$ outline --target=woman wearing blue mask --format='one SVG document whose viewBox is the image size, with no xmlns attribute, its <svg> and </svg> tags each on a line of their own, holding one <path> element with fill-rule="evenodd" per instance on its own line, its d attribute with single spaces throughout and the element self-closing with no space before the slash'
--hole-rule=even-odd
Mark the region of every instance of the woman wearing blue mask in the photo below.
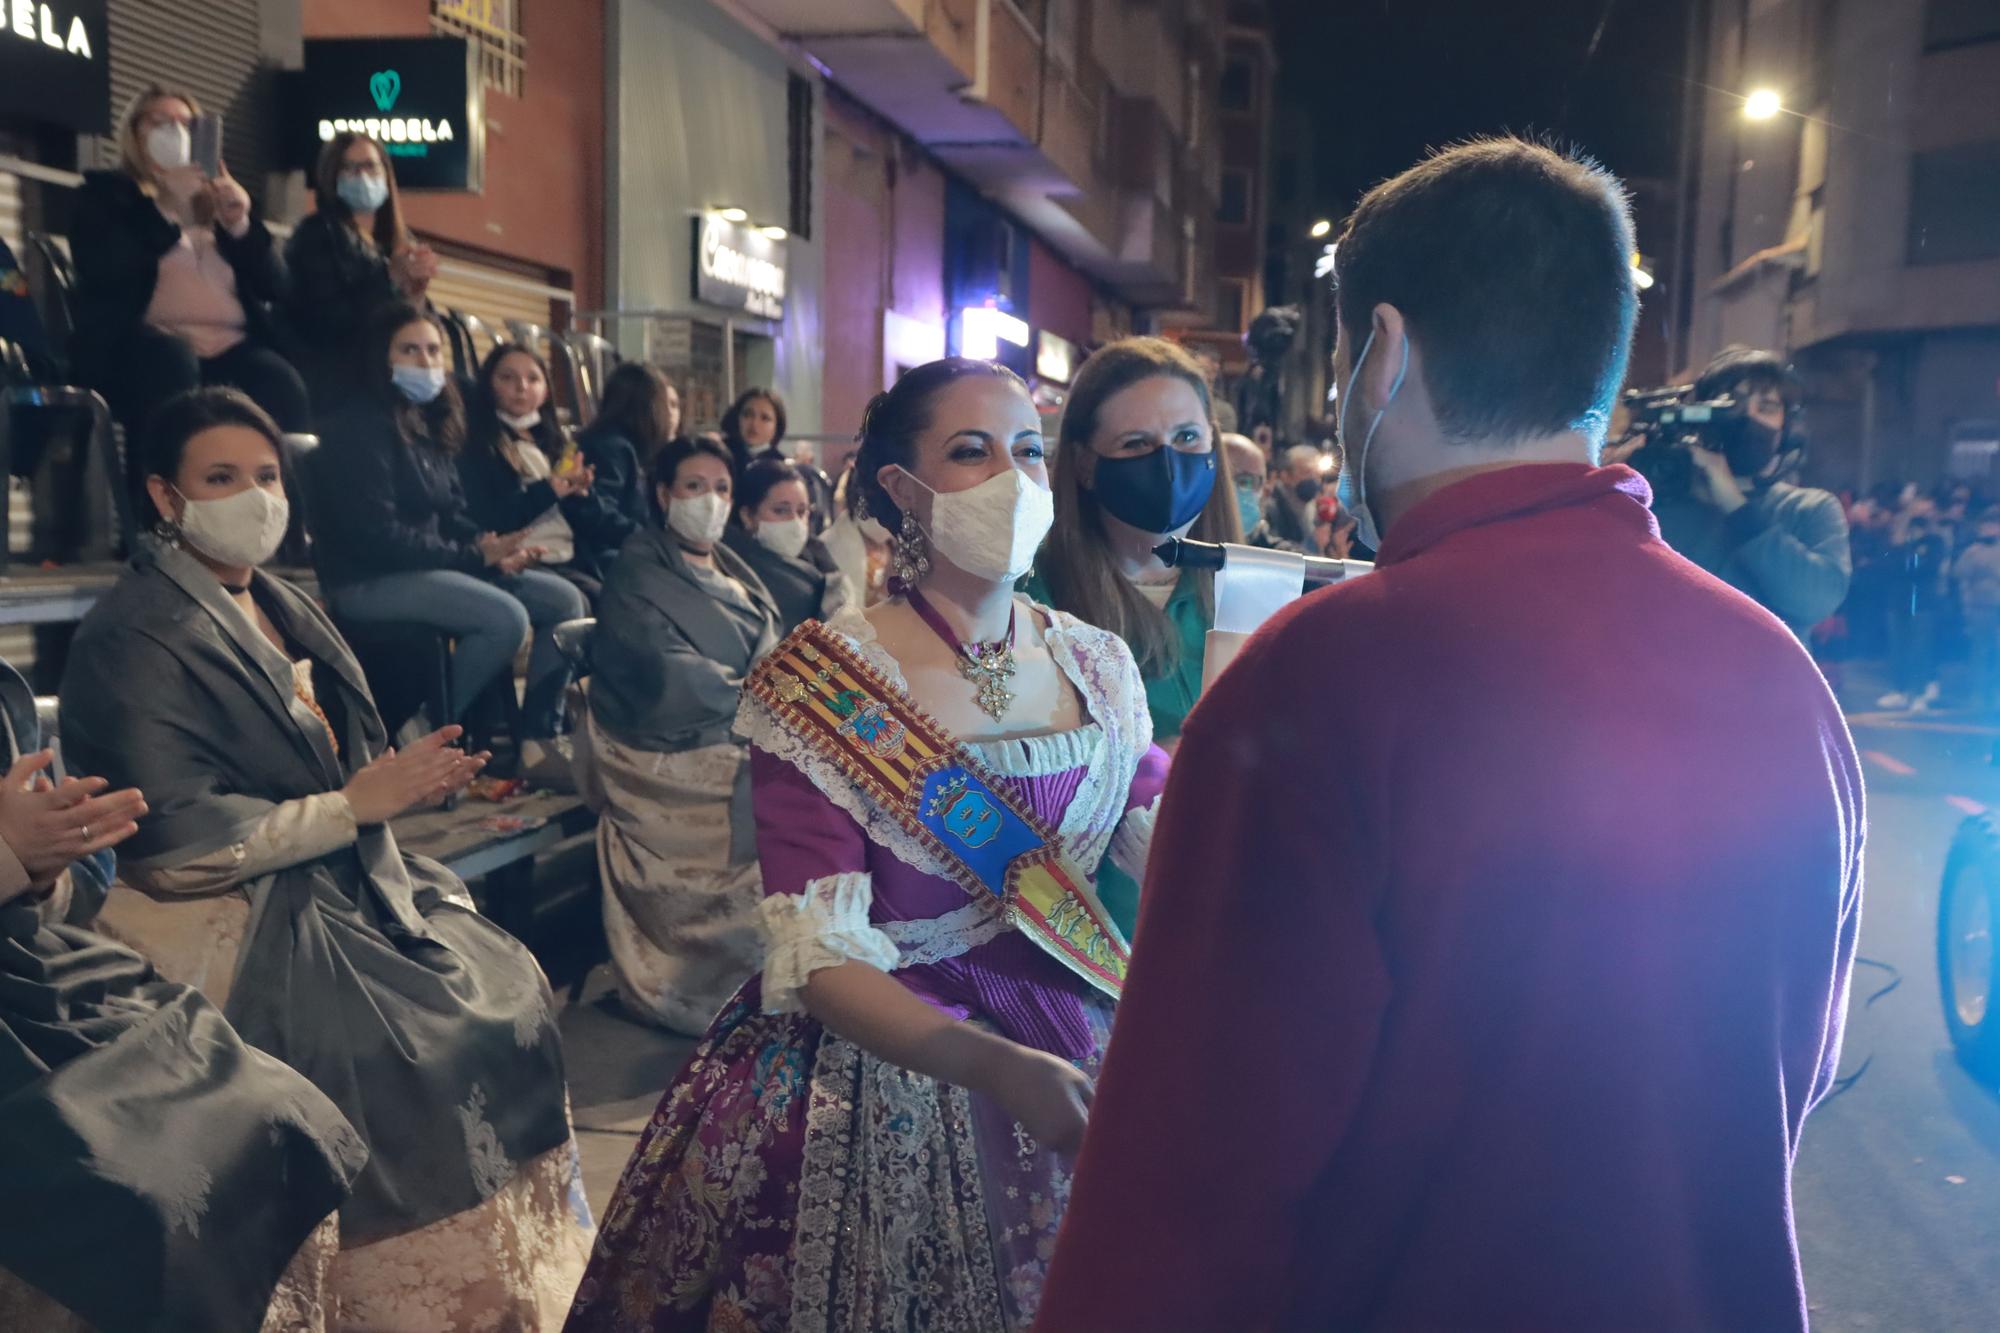
<svg viewBox="0 0 2000 1333">
<path fill-rule="evenodd" d="M 305 373 L 316 410 L 327 415 L 371 381 L 374 367 L 363 363 L 358 353 L 370 314 L 386 304 L 405 300 L 423 307 L 439 261 L 429 247 L 414 240 L 405 222 L 390 161 L 375 141 L 360 133 L 342 132 L 323 149 L 313 176 L 317 211 L 299 222 L 285 251 L 290 280 L 288 319 L 301 346 Z"/>
<path fill-rule="evenodd" d="M 1212 577 L 1205 572 L 1168 568 L 1153 551 L 1169 537 L 1186 536 L 1213 542 L 1241 542 L 1242 532 L 1226 462 L 1217 447 L 1207 380 L 1195 359 L 1177 344 L 1152 336 L 1114 341 L 1093 354 L 1078 372 L 1062 418 L 1053 472 L 1056 520 L 1028 589 L 1033 597 L 1123 638 L 1141 668 L 1156 742 L 1171 752 L 1200 691 L 1206 634 L 1213 624 Z M 1108 910 L 1129 935 L 1137 907 L 1137 886 L 1111 868 L 1098 887 Z"/>
<path fill-rule="evenodd" d="M 569 674 L 551 634 L 556 624 L 588 614 L 582 592 L 558 575 L 534 567 L 541 553 L 520 533 L 488 533 L 470 516 L 455 461 L 468 435 L 464 408 L 457 386 L 446 371 L 443 333 L 435 317 L 405 302 L 379 311 L 363 344 L 375 377 L 352 405 L 324 425 L 322 447 L 312 456 L 309 492 L 316 567 L 335 614 L 344 622 L 432 626 L 452 637 L 452 717 L 416 719 L 419 729 L 460 721 L 479 694 L 509 668 L 523 640 L 534 632 L 523 728 L 531 740 L 553 736 Z"/>
</svg>

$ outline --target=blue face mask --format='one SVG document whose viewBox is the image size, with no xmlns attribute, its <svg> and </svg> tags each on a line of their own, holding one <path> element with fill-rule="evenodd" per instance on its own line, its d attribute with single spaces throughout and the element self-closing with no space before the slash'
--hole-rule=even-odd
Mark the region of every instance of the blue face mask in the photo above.
<svg viewBox="0 0 2000 1333">
<path fill-rule="evenodd" d="M 429 367 L 395 363 L 391 368 L 392 381 L 395 387 L 414 403 L 421 405 L 428 404 L 438 397 L 445 385 L 445 371 L 440 367 Z"/>
<path fill-rule="evenodd" d="M 1193 453 L 1163 445 L 1148 454 L 1122 459 L 1097 458 L 1093 491 L 1107 512 L 1142 532 L 1161 534 L 1175 532 L 1193 522 L 1208 501 L 1216 480 L 1216 451 Z"/>
<path fill-rule="evenodd" d="M 372 174 L 341 175 L 337 181 L 336 192 L 341 201 L 355 212 L 371 213 L 377 210 L 386 202 L 388 195 L 388 185 L 384 176 Z"/>
<path fill-rule="evenodd" d="M 1383 405 L 1373 416 L 1357 452 L 1345 428 L 1347 408 L 1373 342 L 1374 332 L 1372 328 L 1355 362 L 1350 380 L 1341 395 L 1335 430 L 1342 452 L 1342 465 L 1337 494 L 1342 508 L 1356 518 L 1356 539 L 1371 550 L 1379 551 L 1381 534 L 1366 498 L 1365 471 L 1369 446 L 1384 415 L 1402 387 L 1409 365 L 1409 343 L 1405 333 L 1401 366 Z"/>
<path fill-rule="evenodd" d="M 1263 521 L 1263 511 L 1260 486 L 1253 481 L 1247 484 L 1238 483 L 1236 487 L 1236 500 L 1243 531 L 1247 535 Z"/>
</svg>

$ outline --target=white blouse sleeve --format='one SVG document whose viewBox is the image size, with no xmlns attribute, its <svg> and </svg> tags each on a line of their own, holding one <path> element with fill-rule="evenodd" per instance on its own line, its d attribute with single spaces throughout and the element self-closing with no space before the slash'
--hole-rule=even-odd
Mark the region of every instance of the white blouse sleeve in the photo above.
<svg viewBox="0 0 2000 1333">
<path fill-rule="evenodd" d="M 868 920 L 872 897 L 872 874 L 864 871 L 842 873 L 809 881 L 800 895 L 773 894 L 760 901 L 758 912 L 767 950 L 762 976 L 763 1007 L 766 1014 L 804 1012 L 800 992 L 813 972 L 851 961 L 865 962 L 887 972 L 895 967 L 900 954 L 894 942 Z"/>
</svg>

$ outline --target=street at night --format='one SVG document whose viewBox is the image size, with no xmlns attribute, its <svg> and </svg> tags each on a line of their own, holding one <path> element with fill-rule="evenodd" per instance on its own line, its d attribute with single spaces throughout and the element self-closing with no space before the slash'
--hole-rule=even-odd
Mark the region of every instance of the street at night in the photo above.
<svg viewBox="0 0 2000 1333">
<path fill-rule="evenodd" d="M 1860 1079 L 1809 1117 L 1795 1177 L 1796 1218 L 1815 1327 L 1824 1330 L 1990 1330 L 2000 1299 L 2000 1095 L 1976 1083 L 1951 1055 L 1941 1015 L 1936 959 L 1939 892 L 1951 837 L 1972 808 L 2000 805 L 2000 770 L 1988 763 L 1996 731 L 1950 715 L 1913 722 L 1857 712 L 1852 726 L 1868 780 L 1867 895 L 1856 970 L 1842 1073 L 1868 1066 Z M 1869 998 L 1900 977 L 1900 985 L 1871 1004 Z"/>
</svg>

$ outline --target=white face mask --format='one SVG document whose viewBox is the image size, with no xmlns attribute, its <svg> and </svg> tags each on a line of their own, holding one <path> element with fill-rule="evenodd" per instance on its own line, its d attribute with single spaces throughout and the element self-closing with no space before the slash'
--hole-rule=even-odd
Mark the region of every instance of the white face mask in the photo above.
<svg viewBox="0 0 2000 1333">
<path fill-rule="evenodd" d="M 799 517 L 785 520 L 760 520 L 753 536 L 761 545 L 787 559 L 796 559 L 804 549 L 810 536 L 807 517 Z"/>
<path fill-rule="evenodd" d="M 154 164 L 161 169 L 174 169 L 188 166 L 191 161 L 191 137 L 189 128 L 176 122 L 165 122 L 155 126 L 145 134 L 144 145 Z"/>
<path fill-rule="evenodd" d="M 934 491 L 929 538 L 937 552 L 967 573 L 998 582 L 1013 582 L 1031 570 L 1035 554 L 1053 524 L 1054 510 L 1051 490 L 1029 478 L 1023 470 L 1011 467 L 968 489 L 942 493 Z M 919 486 L 925 485 L 905 470 Z"/>
<path fill-rule="evenodd" d="M 712 544 L 721 538 L 728 519 L 729 503 L 724 496 L 712 491 L 698 495 L 671 497 L 666 518 L 668 528 L 686 541 L 703 545 Z"/>
<path fill-rule="evenodd" d="M 235 567 L 258 567 L 270 559 L 284 539 L 291 515 L 285 496 L 254 486 L 225 498 L 209 500 L 183 499 L 182 513 L 178 521 L 181 537 L 196 550 L 218 564 Z"/>
<path fill-rule="evenodd" d="M 1356 518 L 1356 539 L 1371 550 L 1380 552 L 1381 536 L 1376 520 L 1367 502 L 1365 474 L 1369 446 L 1384 415 L 1402 386 L 1409 366 L 1409 345 L 1407 332 L 1404 337 L 1402 362 L 1387 399 L 1374 415 L 1358 451 L 1354 449 L 1345 428 L 1347 408 L 1373 342 L 1374 332 L 1372 327 L 1355 364 L 1346 389 L 1341 396 L 1336 429 L 1342 453 L 1342 467 L 1337 493 L 1341 507 Z"/>
<path fill-rule="evenodd" d="M 500 420 L 517 433 L 524 433 L 530 431 L 541 422 L 541 416 L 539 409 L 519 416 L 511 415 L 503 411 L 497 413 Z"/>
</svg>

